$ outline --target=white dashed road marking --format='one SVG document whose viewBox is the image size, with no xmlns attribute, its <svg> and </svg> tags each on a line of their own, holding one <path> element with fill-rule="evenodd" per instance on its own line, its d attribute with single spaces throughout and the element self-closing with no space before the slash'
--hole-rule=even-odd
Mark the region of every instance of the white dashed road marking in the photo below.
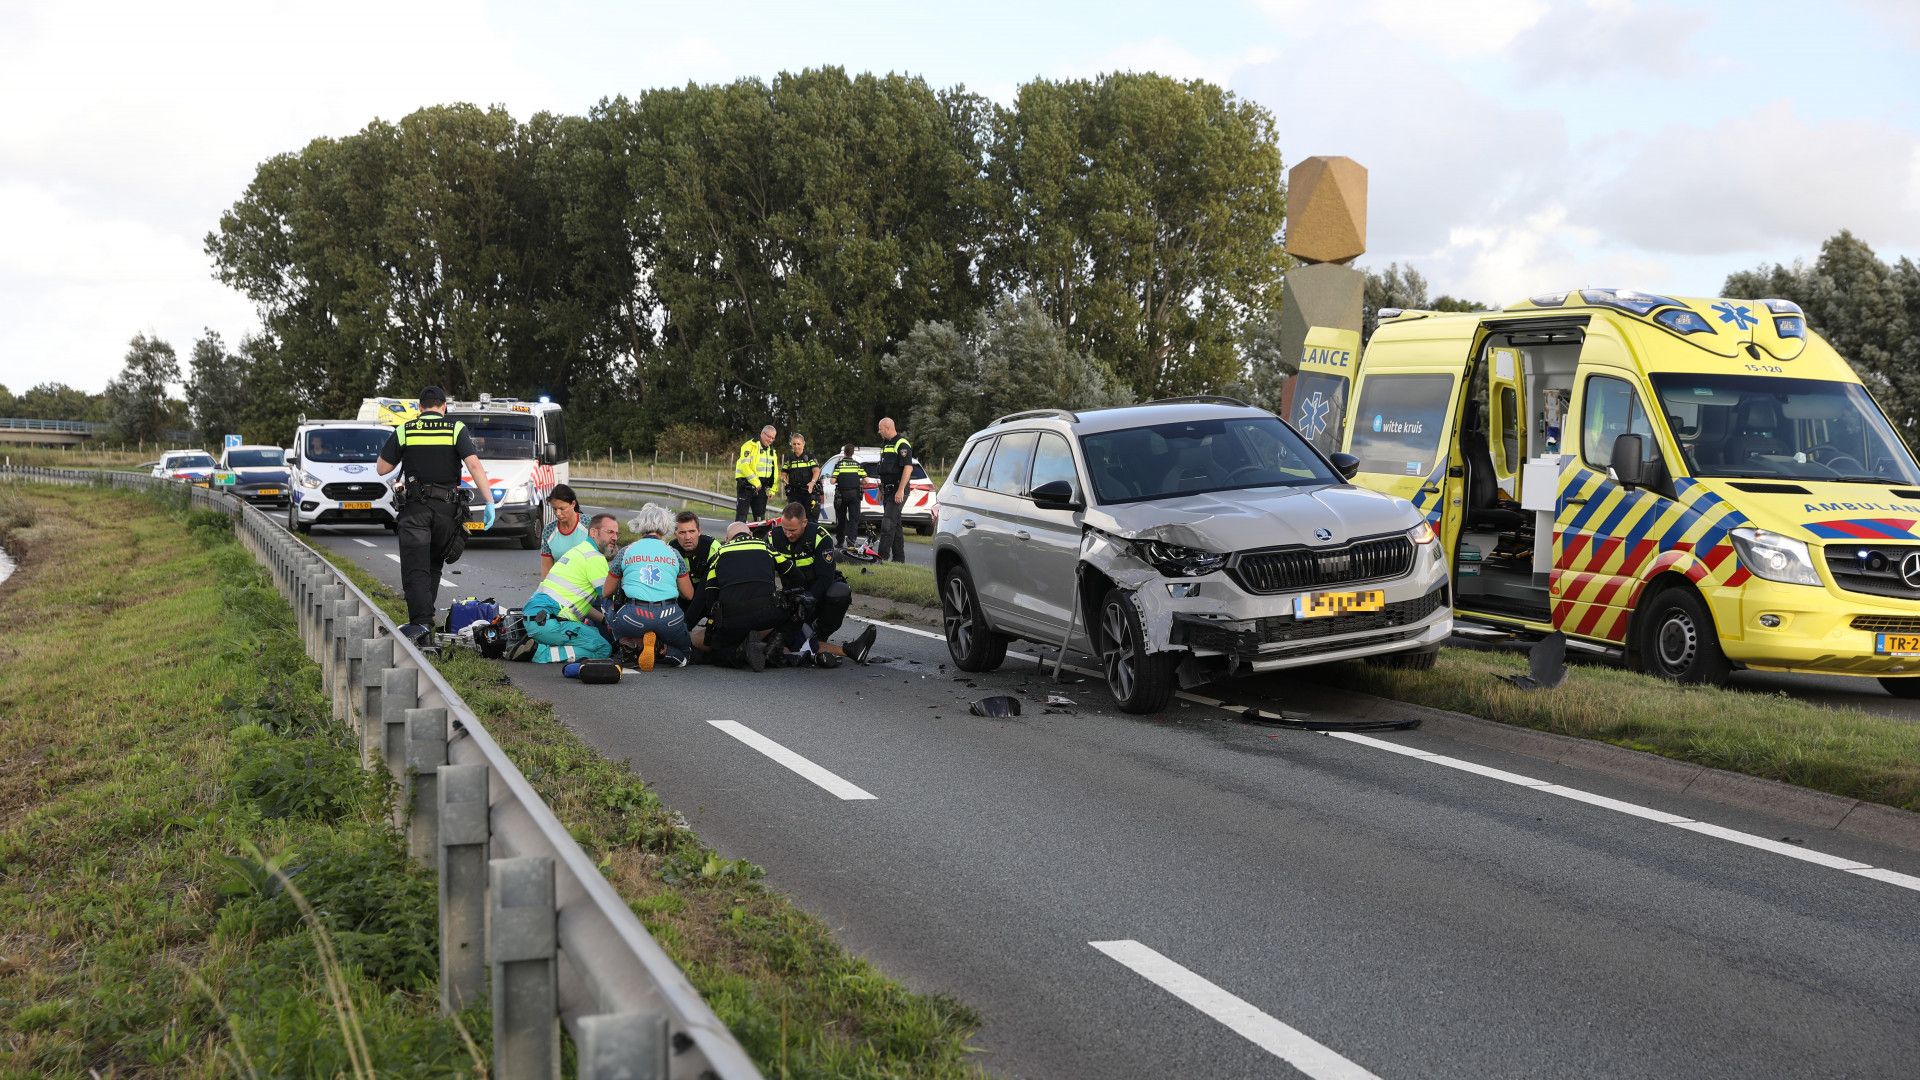
<svg viewBox="0 0 1920 1080">
<path fill-rule="evenodd" d="M 1376 1075 L 1301 1032 L 1147 946 L 1133 940 L 1093 941 L 1090 945 L 1256 1045 L 1317 1080 L 1380 1080 Z"/>
<path fill-rule="evenodd" d="M 873 800 L 878 797 L 735 720 L 708 721 L 713 726 L 761 753 L 806 779 L 843 800 Z"/>
</svg>

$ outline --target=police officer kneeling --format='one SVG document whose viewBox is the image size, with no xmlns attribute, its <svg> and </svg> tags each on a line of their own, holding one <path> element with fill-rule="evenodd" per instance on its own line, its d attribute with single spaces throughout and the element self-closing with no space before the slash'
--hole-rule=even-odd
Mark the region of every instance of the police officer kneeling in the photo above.
<svg viewBox="0 0 1920 1080">
<path fill-rule="evenodd" d="M 465 543 L 464 526 L 466 495 L 460 485 L 462 464 L 472 476 L 474 491 L 484 503 L 484 528 L 492 528 L 497 512 L 491 498 L 491 484 L 463 423 L 445 417 L 446 394 L 439 386 L 428 386 L 419 393 L 420 415 L 397 426 L 380 452 L 375 471 L 382 477 L 400 468 L 405 483 L 397 516 L 397 533 L 402 580 L 409 621 L 400 632 L 415 642 L 431 632 L 437 601 L 437 591 L 444 563 L 457 559 Z"/>
<path fill-rule="evenodd" d="M 829 639 L 841 628 L 852 599 L 852 590 L 837 569 L 834 540 L 826 528 L 807 519 L 807 505 L 796 500 L 785 506 L 778 526 L 769 536 L 770 548 L 777 555 L 785 555 L 793 568 L 786 573 L 786 582 L 801 590 L 795 598 L 797 622 L 811 630 L 817 644 L 816 661 L 828 667 L 837 664 L 839 655 L 863 664 L 878 634 L 871 625 L 860 636 L 843 646 L 831 643 Z M 804 633 L 788 644 L 798 649 L 805 645 Z"/>
<path fill-rule="evenodd" d="M 767 666 L 769 637 L 784 636 L 793 626 L 789 608 L 781 602 L 781 578 L 792 569 L 790 558 L 774 552 L 766 540 L 756 537 L 744 523 L 736 522 L 728 527 L 725 541 L 714 548 L 707 576 L 709 625 L 694 631 L 691 640 L 698 654 L 708 659 L 762 671 Z"/>
</svg>

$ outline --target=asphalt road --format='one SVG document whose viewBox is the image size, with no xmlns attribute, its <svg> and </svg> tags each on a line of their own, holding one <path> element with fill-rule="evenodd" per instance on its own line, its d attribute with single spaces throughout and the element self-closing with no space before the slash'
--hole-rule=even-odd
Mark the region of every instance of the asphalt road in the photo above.
<svg viewBox="0 0 1920 1080">
<path fill-rule="evenodd" d="M 997 674 L 959 678 L 938 640 L 883 627 L 874 666 L 753 673 L 703 667 L 632 674 L 616 687 L 581 687 L 549 667 L 508 666 L 516 686 L 555 703 L 563 719 L 604 754 L 630 760 L 712 845 L 765 866 L 769 882 L 833 924 L 843 942 L 918 989 L 951 993 L 983 1011 L 982 1063 L 997 1075 L 1030 1077 L 1912 1077 L 1920 1052 L 1920 877 L 1920 856 L 1417 731 L 1346 738 L 1244 725 L 1216 707 L 1184 702 L 1151 719 L 1114 713 L 1097 681 L 1053 687 L 1031 659 L 1013 659 Z M 518 599 L 532 588 L 536 554 L 477 546 L 453 569 L 458 592 Z M 1276 677 L 1230 685 L 1233 700 L 1312 711 L 1317 719 L 1369 719 L 1320 689 Z M 390 583 L 398 577 L 388 533 L 319 536 Z M 1027 695 L 1024 716 L 994 721 L 967 714 L 968 701 L 991 693 Z M 805 689 L 794 706 L 767 707 L 775 687 Z M 1040 705 L 1046 692 L 1064 692 L 1075 704 L 1052 714 Z"/>
</svg>

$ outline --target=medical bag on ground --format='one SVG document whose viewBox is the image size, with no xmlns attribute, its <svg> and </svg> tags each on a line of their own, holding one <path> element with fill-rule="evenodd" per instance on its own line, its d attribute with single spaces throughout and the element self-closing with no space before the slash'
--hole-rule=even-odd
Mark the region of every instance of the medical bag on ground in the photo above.
<svg viewBox="0 0 1920 1080">
<path fill-rule="evenodd" d="M 469 624 L 477 622 L 492 622 L 501 614 L 500 610 L 492 597 L 483 600 L 472 597 L 453 601 L 448 614 L 445 633 L 456 634 Z"/>
<path fill-rule="evenodd" d="M 618 683 L 623 669 L 612 659 L 588 659 L 567 663 L 563 668 L 563 673 L 566 677 L 577 678 L 584 684 L 603 684 Z"/>
</svg>

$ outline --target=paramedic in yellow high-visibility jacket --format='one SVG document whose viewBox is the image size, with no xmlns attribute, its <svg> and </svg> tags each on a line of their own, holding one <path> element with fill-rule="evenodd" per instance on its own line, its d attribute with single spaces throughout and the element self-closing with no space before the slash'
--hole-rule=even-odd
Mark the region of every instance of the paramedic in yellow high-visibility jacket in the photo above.
<svg viewBox="0 0 1920 1080">
<path fill-rule="evenodd" d="M 751 439 L 742 444 L 736 462 L 736 521 L 760 520 L 765 517 L 769 493 L 773 488 L 777 471 L 777 455 L 771 448 L 778 433 L 773 425 L 766 425 L 755 439 Z"/>
</svg>

